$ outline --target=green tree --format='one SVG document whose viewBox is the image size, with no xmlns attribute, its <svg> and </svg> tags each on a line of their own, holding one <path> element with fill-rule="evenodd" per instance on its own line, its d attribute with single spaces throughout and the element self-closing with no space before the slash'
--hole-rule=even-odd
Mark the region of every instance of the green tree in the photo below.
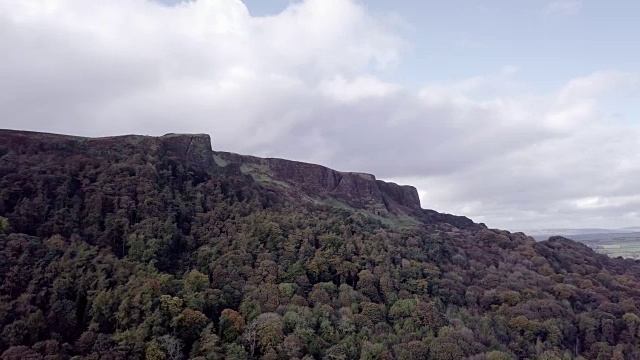
<svg viewBox="0 0 640 360">
<path fill-rule="evenodd" d="M 5 233 L 8 231 L 9 227 L 9 222 L 7 218 L 0 216 L 0 233 Z"/>
</svg>

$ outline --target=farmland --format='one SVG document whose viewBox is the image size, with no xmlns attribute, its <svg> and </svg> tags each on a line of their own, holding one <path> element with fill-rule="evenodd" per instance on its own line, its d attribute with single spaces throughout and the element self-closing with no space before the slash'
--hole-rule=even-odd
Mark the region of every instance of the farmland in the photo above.
<svg viewBox="0 0 640 360">
<path fill-rule="evenodd" d="M 525 231 L 538 241 L 542 241 L 556 235 L 565 237 L 586 244 L 594 250 L 599 253 L 605 254 L 611 257 L 619 257 L 638 259 L 640 260 L 640 228 L 634 227 L 633 228 L 615 229 L 603 229 L 599 228 L 583 229 L 541 229 Z"/>
<path fill-rule="evenodd" d="M 632 233 L 609 233 L 591 234 L 569 235 L 568 238 L 584 243 L 600 253 L 606 254 L 612 257 L 620 257 L 640 259 L 640 232 L 634 232 Z"/>
</svg>

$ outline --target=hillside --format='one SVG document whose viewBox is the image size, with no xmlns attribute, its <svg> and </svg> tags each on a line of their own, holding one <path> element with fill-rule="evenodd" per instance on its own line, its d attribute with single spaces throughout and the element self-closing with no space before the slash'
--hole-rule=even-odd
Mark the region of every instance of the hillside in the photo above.
<svg viewBox="0 0 640 360">
<path fill-rule="evenodd" d="M 640 359 L 640 262 L 597 254 L 585 245 L 558 236 L 539 243 L 524 234 L 490 229 L 467 218 L 423 209 L 414 187 L 383 182 L 368 174 L 341 172 L 317 165 L 212 151 L 208 135 L 125 136 L 96 139 L 0 129 L 0 347 L 1 359 L 538 359 Z"/>
</svg>

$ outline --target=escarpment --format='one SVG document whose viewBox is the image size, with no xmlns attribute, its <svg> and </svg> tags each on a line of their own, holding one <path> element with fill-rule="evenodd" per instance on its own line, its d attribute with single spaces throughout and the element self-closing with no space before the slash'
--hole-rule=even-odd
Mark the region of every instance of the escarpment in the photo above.
<svg viewBox="0 0 640 360">
<path fill-rule="evenodd" d="M 320 199 L 335 199 L 353 207 L 370 210 L 377 214 L 384 213 L 397 213 L 420 209 L 420 201 L 416 188 L 411 186 L 403 186 L 393 183 L 377 180 L 374 175 L 354 172 L 341 172 L 319 165 L 275 158 L 259 158 L 251 156 L 246 156 L 225 152 L 214 152 L 220 166 L 239 166 L 242 171 L 253 176 L 256 180 L 261 181 L 265 184 L 288 189 L 292 193 L 299 192 L 299 196 L 309 196 Z"/>
<path fill-rule="evenodd" d="M 414 186 L 401 185 L 376 179 L 374 175 L 362 173 L 337 171 L 321 165 L 275 158 L 262 158 L 212 150 L 211 137 L 206 134 L 167 134 L 159 137 L 138 135 L 129 135 L 93 138 L 11 130 L 0 130 L 0 155 L 4 161 L 11 161 L 11 157 L 27 154 L 43 154 L 61 164 L 72 162 L 76 159 L 89 159 L 94 162 L 125 163 L 131 159 L 148 162 L 163 157 L 193 168 L 204 174 L 223 174 L 227 172 L 241 174 L 271 191 L 282 201 L 303 201 L 366 211 L 371 215 L 392 218 L 402 217 L 406 220 L 433 223 L 445 222 L 461 228 L 477 226 L 468 218 L 439 213 L 434 210 L 422 210 L 417 190 Z M 69 166 L 79 166 L 77 162 Z"/>
<path fill-rule="evenodd" d="M 0 330 L 0 359 L 134 359 L 153 358 L 280 359 L 371 358 L 410 359 L 640 359 L 639 318 L 640 261 L 597 254 L 589 247 L 558 236 L 539 242 L 523 234 L 488 228 L 467 218 L 421 208 L 416 188 L 379 181 L 373 175 L 336 171 L 323 166 L 279 159 L 267 159 L 213 151 L 208 134 L 90 138 L 0 130 Z"/>
<path fill-rule="evenodd" d="M 82 156 L 97 159 L 107 159 L 113 161 L 119 161 L 134 156 L 144 154 L 157 157 L 162 156 L 170 156 L 202 170 L 212 170 L 214 165 L 210 136 L 206 134 L 169 134 L 158 137 L 139 135 L 127 135 L 95 138 L 12 130 L 0 130 L 0 155 L 13 156 L 32 153 L 40 153 L 52 157 L 67 157 Z"/>
</svg>

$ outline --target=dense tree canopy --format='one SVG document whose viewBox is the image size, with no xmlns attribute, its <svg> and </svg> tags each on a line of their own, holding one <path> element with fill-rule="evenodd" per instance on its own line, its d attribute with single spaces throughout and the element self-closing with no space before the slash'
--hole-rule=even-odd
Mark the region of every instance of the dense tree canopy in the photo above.
<svg viewBox="0 0 640 360">
<path fill-rule="evenodd" d="M 398 226 L 353 209 L 283 201 L 242 174 L 206 171 L 148 147 L 77 153 L 63 145 L 36 145 L 0 151 L 0 351 L 2 359 L 482 359 L 640 359 L 640 262 L 598 255 L 585 246 L 559 237 L 538 243 L 523 234 L 487 229 L 460 229 L 446 223 Z"/>
</svg>

